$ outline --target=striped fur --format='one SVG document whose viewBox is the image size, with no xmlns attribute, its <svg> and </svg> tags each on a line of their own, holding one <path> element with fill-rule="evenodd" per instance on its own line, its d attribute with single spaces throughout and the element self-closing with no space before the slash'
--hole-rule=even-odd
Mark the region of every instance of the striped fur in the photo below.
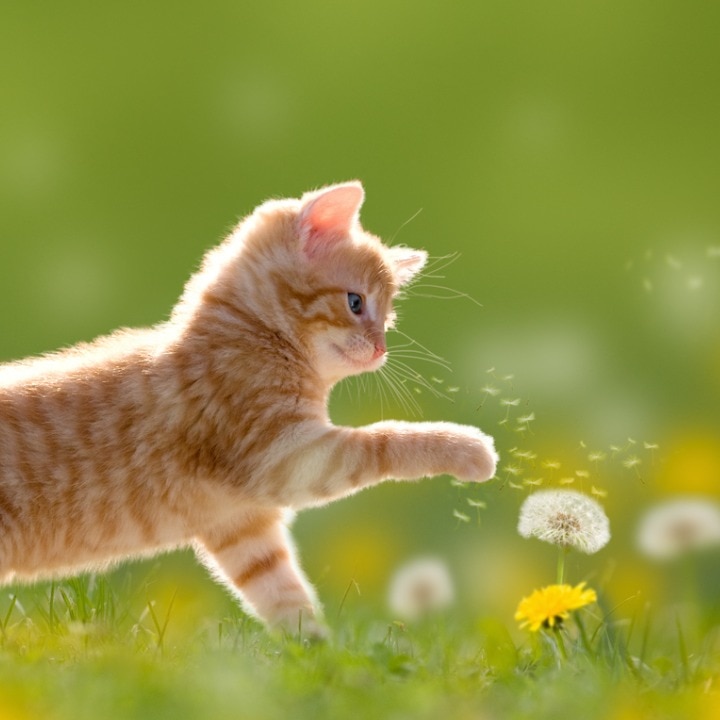
<svg viewBox="0 0 720 720">
<path fill-rule="evenodd" d="M 191 278 L 169 321 L 146 330 L 122 332 L 56 354 L 0 366 L 0 579 L 31 578 L 100 567 L 125 557 L 193 544 L 202 559 L 262 620 L 293 631 L 301 621 L 305 632 L 321 633 L 316 596 L 298 566 L 286 525 L 293 510 L 327 503 L 389 478 L 409 479 L 446 473 L 465 480 L 485 480 L 493 475 L 496 461 L 492 440 L 474 428 L 444 423 L 381 423 L 362 428 L 335 427 L 330 423 L 326 408 L 331 386 L 347 375 L 378 369 L 385 359 L 385 329 L 392 320 L 392 299 L 424 264 L 424 252 L 388 247 L 362 229 L 357 219 L 364 192 L 357 182 L 313 192 L 298 200 L 271 201 L 259 207 L 204 259 L 201 269 Z M 351 310 L 348 292 L 361 297 L 360 313 Z"/>
</svg>

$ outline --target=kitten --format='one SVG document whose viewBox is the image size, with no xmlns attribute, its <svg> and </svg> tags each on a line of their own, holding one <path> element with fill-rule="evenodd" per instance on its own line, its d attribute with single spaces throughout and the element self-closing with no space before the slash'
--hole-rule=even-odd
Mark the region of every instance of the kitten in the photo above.
<svg viewBox="0 0 720 720">
<path fill-rule="evenodd" d="M 287 528 L 292 511 L 329 502 L 390 478 L 405 480 L 448 473 L 468 482 L 492 478 L 497 459 L 492 440 L 475 428 L 446 423 L 381 422 L 363 428 L 335 427 L 329 420 L 326 403 L 332 386 L 344 377 L 380 368 L 386 357 L 385 331 L 393 322 L 392 298 L 425 265 L 426 253 L 401 247 L 390 248 L 361 228 L 357 217 L 365 195 L 360 183 L 346 183 L 304 195 L 300 200 L 269 201 L 257 208 L 225 241 L 207 253 L 200 270 L 191 278 L 169 320 L 147 330 L 125 330 L 54 354 L 0 366 L 0 580 L 53 576 L 105 565 L 119 559 L 192 544 L 203 562 L 244 601 L 246 608 L 270 625 L 294 632 L 301 617 L 303 633 L 323 633 L 317 597 L 298 566 Z"/>
</svg>

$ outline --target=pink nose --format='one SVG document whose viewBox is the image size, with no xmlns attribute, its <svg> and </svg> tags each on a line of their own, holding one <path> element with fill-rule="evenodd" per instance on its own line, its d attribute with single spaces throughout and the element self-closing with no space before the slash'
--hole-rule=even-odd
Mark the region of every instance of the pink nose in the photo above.
<svg viewBox="0 0 720 720">
<path fill-rule="evenodd" d="M 387 351 L 386 347 L 384 343 L 375 343 L 374 349 L 373 360 L 377 359 L 383 356 Z"/>
</svg>

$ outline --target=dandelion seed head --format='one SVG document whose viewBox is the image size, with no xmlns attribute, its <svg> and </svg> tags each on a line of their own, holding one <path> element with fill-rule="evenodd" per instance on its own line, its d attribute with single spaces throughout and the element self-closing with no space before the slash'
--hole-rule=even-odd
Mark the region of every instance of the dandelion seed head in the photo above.
<svg viewBox="0 0 720 720">
<path fill-rule="evenodd" d="M 637 538 L 639 548 L 646 554 L 657 559 L 670 559 L 691 551 L 720 545 L 720 506 L 715 502 L 701 498 L 669 500 L 649 510 L 640 521 Z"/>
<path fill-rule="evenodd" d="M 451 605 L 454 599 L 453 583 L 447 566 L 443 561 L 436 558 L 418 558 L 399 568 L 391 580 L 388 599 L 389 606 L 394 615 L 404 620 L 410 621 L 417 620 L 431 613 L 442 609 Z"/>
<path fill-rule="evenodd" d="M 519 534 L 525 538 L 536 537 L 540 540 L 565 547 L 571 547 L 589 554 L 595 553 L 607 544 L 610 539 L 609 521 L 601 505 L 588 495 L 573 490 L 547 490 L 536 492 L 528 496 L 521 507 L 518 528 Z"/>
</svg>

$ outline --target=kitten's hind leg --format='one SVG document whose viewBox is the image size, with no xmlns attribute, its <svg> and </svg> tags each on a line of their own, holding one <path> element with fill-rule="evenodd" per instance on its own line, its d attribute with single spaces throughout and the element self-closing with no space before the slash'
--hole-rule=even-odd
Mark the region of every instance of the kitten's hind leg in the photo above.
<svg viewBox="0 0 720 720">
<path fill-rule="evenodd" d="M 243 602 L 247 609 L 271 627 L 293 635 L 316 638 L 326 637 L 327 631 L 320 618 L 320 608 L 313 589 L 305 577 L 296 560 L 294 547 L 287 526 L 286 515 L 281 509 L 259 509 L 244 512 L 233 521 L 204 534 L 198 538 L 200 557 L 218 579 L 229 587 Z"/>
</svg>

